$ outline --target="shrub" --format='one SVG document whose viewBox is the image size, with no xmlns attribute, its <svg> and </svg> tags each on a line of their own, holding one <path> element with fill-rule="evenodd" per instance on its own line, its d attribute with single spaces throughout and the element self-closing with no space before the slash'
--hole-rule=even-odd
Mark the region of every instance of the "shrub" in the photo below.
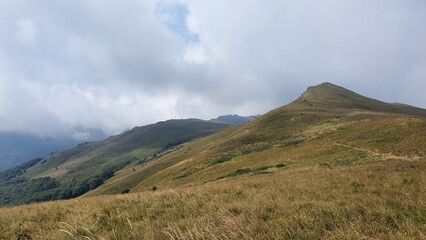
<svg viewBox="0 0 426 240">
<path fill-rule="evenodd" d="M 239 169 L 237 170 L 233 173 L 229 175 L 230 177 L 235 176 L 246 174 L 251 173 L 249 172 L 253 172 L 251 171 L 253 170 L 246 168 L 242 169 Z"/>
<path fill-rule="evenodd" d="M 285 167 L 285 164 L 283 163 L 278 163 L 280 164 L 276 164 L 275 167 L 277 168 L 281 168 Z"/>
<path fill-rule="evenodd" d="M 255 170 L 262 171 L 266 170 L 270 168 L 269 166 L 263 166 L 258 168 Z"/>
</svg>

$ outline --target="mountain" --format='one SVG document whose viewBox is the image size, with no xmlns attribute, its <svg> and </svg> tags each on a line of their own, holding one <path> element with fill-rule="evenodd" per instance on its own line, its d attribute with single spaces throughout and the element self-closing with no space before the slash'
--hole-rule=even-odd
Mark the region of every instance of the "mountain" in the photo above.
<svg viewBox="0 0 426 240">
<path fill-rule="evenodd" d="M 222 115 L 214 119 L 209 120 L 212 122 L 227 124 L 230 125 L 242 125 L 251 121 L 258 117 L 259 116 L 254 115 L 248 116 L 241 116 L 237 115 L 233 114 L 235 115 Z"/>
<path fill-rule="evenodd" d="M 93 141 L 103 139 L 107 137 L 101 130 L 80 128 L 73 129 L 74 134 L 84 135 L 84 140 L 77 139 L 74 137 L 65 136 L 55 137 L 41 137 L 33 134 L 16 132 L 11 131 L 7 132 L 0 132 L 0 170 L 8 169 L 21 163 L 32 159 L 45 156 L 53 152 L 59 151 L 73 147 L 84 141 Z"/>
<path fill-rule="evenodd" d="M 4 132 L 0 134 L 0 171 L 14 166 L 34 158 L 41 157 L 45 156 L 52 152 L 61 150 L 69 148 L 75 146 L 81 142 L 73 139 L 62 139 L 44 138 L 33 135 L 11 132 Z"/>
<path fill-rule="evenodd" d="M 319 108 L 323 108 L 354 109 L 360 109 L 368 111 L 395 113 L 407 114 L 411 115 L 426 116 L 426 112 L 425 109 L 414 107 L 408 105 L 397 103 L 388 103 L 365 97 L 339 86 L 329 83 L 323 83 L 319 85 L 309 88 L 294 102 L 308 106 Z"/>
<path fill-rule="evenodd" d="M 426 180 L 426 110 L 402 104 L 391 104 L 365 97 L 331 83 L 324 83 L 307 89 L 299 98 L 287 105 L 273 110 L 243 125 L 230 127 L 211 135 L 185 142 L 177 146 L 159 149 L 157 144 L 134 151 L 132 141 L 121 141 L 117 148 L 112 148 L 106 142 L 89 144 L 67 159 L 65 152 L 60 154 L 62 160 L 46 158 L 32 166 L 22 167 L 18 174 L 9 174 L 10 181 L 17 181 L 22 177 L 31 178 L 36 186 L 46 186 L 49 182 L 43 176 L 73 183 L 82 177 L 83 172 L 96 176 L 96 171 L 111 162 L 125 162 L 133 157 L 138 159 L 127 163 L 92 188 L 79 199 L 0 210 L 0 229 L 8 239 L 27 234 L 34 238 L 42 236 L 46 239 L 70 238 L 161 239 L 171 238 L 182 239 L 226 238 L 233 239 L 356 239 L 360 238 L 421 239 L 426 231 L 426 190 L 423 184 Z M 119 149 L 123 155 L 118 156 L 103 149 Z M 161 134 L 152 134 L 149 142 L 155 143 Z M 65 173 L 76 165 L 80 165 L 75 172 Z M 48 169 L 41 166 L 54 162 Z M 161 141 L 164 146 L 173 141 Z M 107 196 L 119 193 L 124 195 Z"/>
<path fill-rule="evenodd" d="M 417 155 L 424 157 L 426 146 L 424 141 L 426 134 L 421 135 L 426 129 L 424 118 L 426 110 L 406 105 L 385 103 L 359 95 L 353 92 L 330 83 L 324 83 L 317 86 L 311 87 L 292 103 L 274 110 L 238 128 L 232 128 L 190 144 L 167 155 L 143 167 L 137 167 L 135 172 L 128 172 L 126 168 L 97 189 L 87 194 L 91 196 L 103 194 L 117 193 L 125 186 L 134 186 L 134 178 L 141 182 L 130 191 L 138 192 L 152 185 L 158 185 L 166 187 L 174 187 L 189 184 L 209 182 L 224 178 L 242 169 L 252 169 L 246 173 L 251 174 L 258 168 L 269 167 L 278 164 L 282 164 L 283 159 L 267 155 L 268 153 L 281 155 L 291 150 L 293 146 L 304 146 L 308 153 L 319 144 L 331 142 L 333 146 L 337 144 L 348 145 L 347 153 L 358 148 L 366 150 L 353 156 L 325 154 L 324 159 L 330 160 L 345 157 L 352 161 L 360 156 L 367 159 L 388 154 L 399 156 L 408 156 Z M 315 160 L 308 154 L 300 156 L 306 159 Z M 400 124 L 407 124 L 407 128 L 399 128 Z M 365 152 L 370 152 L 373 156 L 364 156 Z M 322 163 L 316 158 L 316 164 Z M 243 161 L 248 157 L 250 161 Z"/>
<path fill-rule="evenodd" d="M 113 136 L 101 141 L 83 143 L 71 149 L 53 153 L 26 168 L 18 166 L 5 172 L 7 181 L 3 183 L 4 188 L 0 188 L 0 192 L 5 193 L 0 196 L 0 204 L 5 205 L 25 203 L 42 200 L 72 198 L 80 195 L 100 185 L 107 179 L 113 176 L 115 172 L 130 164 L 143 164 L 169 152 L 173 148 L 185 142 L 217 132 L 229 126 L 196 119 L 187 119 L 185 120 L 171 120 L 140 127 L 136 127 L 119 135 Z M 18 184 L 23 186 L 34 185 L 31 181 L 43 179 L 43 183 L 36 183 L 43 189 L 44 194 L 37 192 L 37 197 L 33 197 L 26 193 L 26 197 L 22 197 L 19 192 L 14 196 L 4 194 L 16 185 L 8 184 L 12 179 L 31 179 Z"/>
</svg>

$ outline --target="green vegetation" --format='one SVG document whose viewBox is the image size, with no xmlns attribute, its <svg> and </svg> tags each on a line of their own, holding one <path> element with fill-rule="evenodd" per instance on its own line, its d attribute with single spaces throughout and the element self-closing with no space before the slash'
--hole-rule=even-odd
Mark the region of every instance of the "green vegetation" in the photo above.
<svg viewBox="0 0 426 240">
<path fill-rule="evenodd" d="M 229 177 L 235 177 L 240 175 L 251 174 L 265 174 L 269 172 L 265 171 L 270 167 L 266 166 L 265 167 L 261 167 L 253 170 L 248 168 L 238 169 L 234 172 L 226 176 L 218 178 L 221 179 Z"/>
<path fill-rule="evenodd" d="M 83 143 L 72 149 L 52 154 L 46 158 L 30 161 L 0 174 L 0 206 L 5 206 L 23 204 L 35 202 L 75 198 L 97 188 L 114 175 L 118 171 L 127 167 L 134 167 L 139 164 L 143 165 L 164 155 L 179 147 L 175 147 L 184 142 L 222 130 L 227 125 L 192 119 L 186 120 L 172 120 L 137 128 L 99 142 Z M 120 187 L 120 192 L 127 188 Z"/>
<path fill-rule="evenodd" d="M 39 158 L 27 162 L 6 171 L 0 172 L 0 204 L 4 206 L 15 204 L 21 204 L 33 202 L 47 201 L 50 200 L 55 199 L 56 194 L 56 190 L 60 184 L 56 181 L 49 177 L 45 177 L 32 180 L 27 179 L 20 176 L 29 168 L 42 160 Z"/>
<path fill-rule="evenodd" d="M 57 181 L 50 177 L 44 177 L 32 179 L 28 179 L 22 176 L 26 169 L 41 161 L 41 159 L 36 159 L 11 169 L 0 173 L 0 204 L 6 206 L 32 203 L 37 202 L 74 198 L 94 189 L 104 183 L 108 179 L 112 177 L 117 169 L 113 169 L 106 171 L 101 174 L 95 175 L 82 180 L 72 180 L 74 181 L 62 185 Z"/>
<path fill-rule="evenodd" d="M 60 184 L 52 178 L 48 177 L 44 177 L 31 180 L 21 179 L 16 179 L 7 182 L 3 182 L 0 186 L 0 204 L 4 206 L 11 205 L 45 201 L 53 200 L 57 199 L 57 191 Z"/>
<path fill-rule="evenodd" d="M 283 163 L 278 163 L 280 164 L 276 164 L 275 167 L 280 168 L 286 167 L 285 166 L 285 164 Z"/>
<path fill-rule="evenodd" d="M 261 152 L 269 149 L 273 147 L 272 146 L 268 144 L 264 144 L 260 143 L 261 144 L 254 144 L 242 147 L 242 148 L 234 150 L 228 153 L 224 154 L 217 159 L 212 163 L 216 164 L 226 162 L 231 160 L 236 157 L 250 154 L 254 152 Z"/>
</svg>

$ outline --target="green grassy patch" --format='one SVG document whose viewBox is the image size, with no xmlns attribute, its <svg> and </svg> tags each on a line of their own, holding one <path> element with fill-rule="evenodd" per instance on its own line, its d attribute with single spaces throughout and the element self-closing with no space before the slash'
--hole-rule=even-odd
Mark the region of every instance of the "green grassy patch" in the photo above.
<svg viewBox="0 0 426 240">
<path fill-rule="evenodd" d="M 222 155 L 218 158 L 213 161 L 213 164 L 217 164 L 226 162 L 231 160 L 234 158 L 241 156 L 250 154 L 256 152 L 260 152 L 268 150 L 272 148 L 272 146 L 273 145 L 261 143 L 263 144 L 258 144 L 248 145 L 238 149 L 232 151 Z"/>
<path fill-rule="evenodd" d="M 336 167 L 349 165 L 363 163 L 371 160 L 371 158 L 366 156 L 359 156 L 359 157 L 348 159 L 339 159 L 335 161 L 331 162 L 329 162 L 319 163 L 320 166 L 327 167 Z"/>
</svg>

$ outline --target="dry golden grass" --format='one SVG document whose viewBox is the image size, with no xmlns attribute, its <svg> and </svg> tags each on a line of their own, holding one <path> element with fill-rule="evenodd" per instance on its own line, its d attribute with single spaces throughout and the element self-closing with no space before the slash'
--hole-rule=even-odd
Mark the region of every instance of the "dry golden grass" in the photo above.
<svg viewBox="0 0 426 240">
<path fill-rule="evenodd" d="M 244 142 L 251 131 L 259 132 L 256 128 L 263 123 L 254 122 L 250 125 L 215 135 L 193 142 L 137 171 L 126 176 L 130 180 L 137 176 L 143 176 L 143 180 L 131 191 L 138 192 L 148 189 L 153 185 L 161 185 L 169 188 L 180 186 L 204 184 L 230 175 L 241 169 L 249 169 L 253 171 L 262 168 L 267 168 L 267 172 L 273 172 L 276 164 L 284 163 L 287 169 L 297 169 L 310 168 L 318 165 L 327 166 L 354 164 L 392 159 L 415 160 L 426 158 L 426 119 L 372 114 L 359 116 L 351 114 L 347 117 L 340 117 L 322 118 L 326 121 L 318 121 L 305 127 L 305 123 L 298 120 L 280 132 L 262 129 L 264 134 L 263 141 L 248 145 Z M 225 155 L 233 155 L 232 159 L 217 164 L 215 163 Z M 254 150 L 248 154 L 243 153 L 246 148 L 258 149 L 260 145 L 267 147 L 260 151 Z M 288 135 L 276 141 L 273 137 L 280 134 Z M 91 194 L 96 194 L 102 190 L 107 190 L 104 185 Z M 158 171 L 152 171 L 152 167 L 166 166 Z M 126 185 L 123 180 L 120 185 Z"/>
<path fill-rule="evenodd" d="M 314 167 L 307 169 L 280 170 L 268 175 L 259 175 L 255 178 L 248 176 L 235 177 L 196 187 L 185 187 L 132 194 L 88 198 L 0 209 L 0 239 L 40 239 L 321 239 L 425 239 L 426 232 L 426 160 L 417 161 L 389 160 L 370 163 L 341 166 L 332 168 Z"/>
</svg>

